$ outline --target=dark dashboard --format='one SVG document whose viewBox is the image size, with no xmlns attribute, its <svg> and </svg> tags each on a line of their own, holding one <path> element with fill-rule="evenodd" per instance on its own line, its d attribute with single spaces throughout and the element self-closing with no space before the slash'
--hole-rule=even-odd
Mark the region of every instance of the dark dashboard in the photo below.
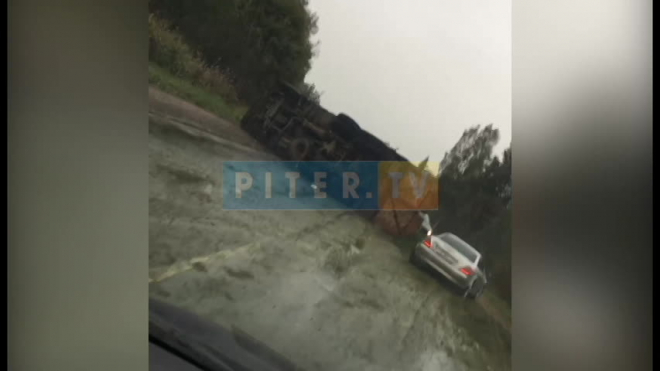
<svg viewBox="0 0 660 371">
<path fill-rule="evenodd" d="M 236 327 L 225 328 L 214 322 L 172 305 L 155 299 L 150 299 L 149 316 L 150 370 L 155 371 L 303 371 L 280 354 Z"/>
</svg>

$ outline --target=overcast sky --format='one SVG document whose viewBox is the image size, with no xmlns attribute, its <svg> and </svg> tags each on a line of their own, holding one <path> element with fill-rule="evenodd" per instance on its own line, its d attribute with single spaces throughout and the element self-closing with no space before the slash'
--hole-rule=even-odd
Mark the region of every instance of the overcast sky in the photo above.
<svg viewBox="0 0 660 371">
<path fill-rule="evenodd" d="M 334 113 L 344 112 L 355 119 L 362 127 L 389 143 L 412 161 L 419 161 L 430 155 L 430 161 L 438 161 L 457 141 L 464 130 L 471 126 L 492 124 L 500 130 L 501 138 L 496 150 L 498 155 L 511 142 L 511 0 L 310 0 L 310 8 L 319 15 L 319 31 L 314 39 L 320 41 L 319 52 L 306 79 L 322 92 L 321 104 Z"/>
</svg>

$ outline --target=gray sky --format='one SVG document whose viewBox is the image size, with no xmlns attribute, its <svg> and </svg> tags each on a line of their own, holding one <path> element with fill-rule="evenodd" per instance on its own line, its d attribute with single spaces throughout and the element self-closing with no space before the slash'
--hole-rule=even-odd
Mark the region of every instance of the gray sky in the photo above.
<svg viewBox="0 0 660 371">
<path fill-rule="evenodd" d="M 319 32 L 313 39 L 320 41 L 319 52 L 306 79 L 322 91 L 321 104 L 334 113 L 343 112 L 354 118 L 362 127 L 389 143 L 412 161 L 420 161 L 428 155 L 431 161 L 438 161 L 457 141 L 464 130 L 471 126 L 492 124 L 500 130 L 501 138 L 496 150 L 497 155 L 511 142 L 511 0 L 310 0 L 310 8 L 319 15 Z"/>
</svg>

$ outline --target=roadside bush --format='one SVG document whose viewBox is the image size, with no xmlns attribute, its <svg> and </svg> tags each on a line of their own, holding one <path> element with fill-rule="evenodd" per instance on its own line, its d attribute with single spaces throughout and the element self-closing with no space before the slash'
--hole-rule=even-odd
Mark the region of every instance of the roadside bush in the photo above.
<svg viewBox="0 0 660 371">
<path fill-rule="evenodd" d="M 512 299 L 511 284 L 511 245 L 512 239 L 511 216 L 511 210 L 507 210 L 500 213 L 496 219 L 488 226 L 474 236 L 470 236 L 471 241 L 477 249 L 483 252 L 487 269 L 490 273 L 491 286 L 499 295 L 503 299 L 510 305 Z"/>
<path fill-rule="evenodd" d="M 211 92 L 220 96 L 229 104 L 240 104 L 236 91 L 230 80 L 219 69 L 210 67 L 205 64 L 199 53 L 193 50 L 185 41 L 182 36 L 177 33 L 168 22 L 151 14 L 148 19 L 149 35 L 149 60 L 176 76 L 187 80 L 198 86 L 203 87 Z"/>
<path fill-rule="evenodd" d="M 150 60 L 165 68 L 173 74 L 180 77 L 191 77 L 201 74 L 202 64 L 195 59 L 193 51 L 186 44 L 181 36 L 170 30 L 170 26 L 167 22 L 152 15 L 148 17 L 149 35 L 149 56 Z"/>
<path fill-rule="evenodd" d="M 309 7 L 309 0 L 148 0 L 149 12 L 160 19 L 169 21 L 190 47 L 200 52 L 204 62 L 211 66 L 219 66 L 224 73 L 230 75 L 241 100 L 249 104 L 255 103 L 274 87 L 277 80 L 283 80 L 309 91 L 312 99 L 319 99 L 313 87 L 304 85 L 305 77 L 311 66 L 311 61 L 317 51 L 317 45 L 310 39 L 318 30 L 318 17 Z"/>
<path fill-rule="evenodd" d="M 435 233 L 451 232 L 459 236 L 483 253 L 487 270 L 490 274 L 490 285 L 498 295 L 510 305 L 511 301 L 511 211 L 509 207 L 512 195 L 512 183 L 511 172 L 512 156 L 511 147 L 507 148 L 500 157 L 493 155 L 493 150 L 499 139 L 499 131 L 491 125 L 483 127 L 477 126 L 467 129 L 456 144 L 445 156 L 441 165 L 440 189 L 441 193 L 440 200 L 441 206 L 438 210 L 430 212 L 430 219 L 435 226 Z"/>
</svg>

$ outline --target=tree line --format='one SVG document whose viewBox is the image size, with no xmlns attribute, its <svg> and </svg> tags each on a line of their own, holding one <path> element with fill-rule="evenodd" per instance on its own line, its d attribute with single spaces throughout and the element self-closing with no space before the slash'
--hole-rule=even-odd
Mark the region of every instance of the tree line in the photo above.
<svg viewBox="0 0 660 371">
<path fill-rule="evenodd" d="M 314 86 L 306 84 L 304 80 L 317 49 L 311 38 L 317 31 L 318 16 L 309 9 L 308 0 L 149 0 L 149 12 L 171 24 L 193 49 L 197 51 L 206 64 L 219 69 L 231 80 L 241 98 L 248 103 L 256 101 L 279 80 L 283 80 L 299 87 L 313 99 L 318 100 L 319 95 Z"/>
<path fill-rule="evenodd" d="M 438 210 L 430 213 L 431 222 L 437 225 L 437 233 L 451 232 L 464 239 L 482 252 L 495 290 L 510 303 L 511 297 L 511 224 L 512 178 L 512 154 L 510 145 L 499 157 L 492 153 L 499 140 L 499 131 L 490 124 L 484 127 L 476 126 L 465 130 L 462 136 L 452 149 L 446 153 L 441 163 L 440 182 L 440 206 Z"/>
</svg>

